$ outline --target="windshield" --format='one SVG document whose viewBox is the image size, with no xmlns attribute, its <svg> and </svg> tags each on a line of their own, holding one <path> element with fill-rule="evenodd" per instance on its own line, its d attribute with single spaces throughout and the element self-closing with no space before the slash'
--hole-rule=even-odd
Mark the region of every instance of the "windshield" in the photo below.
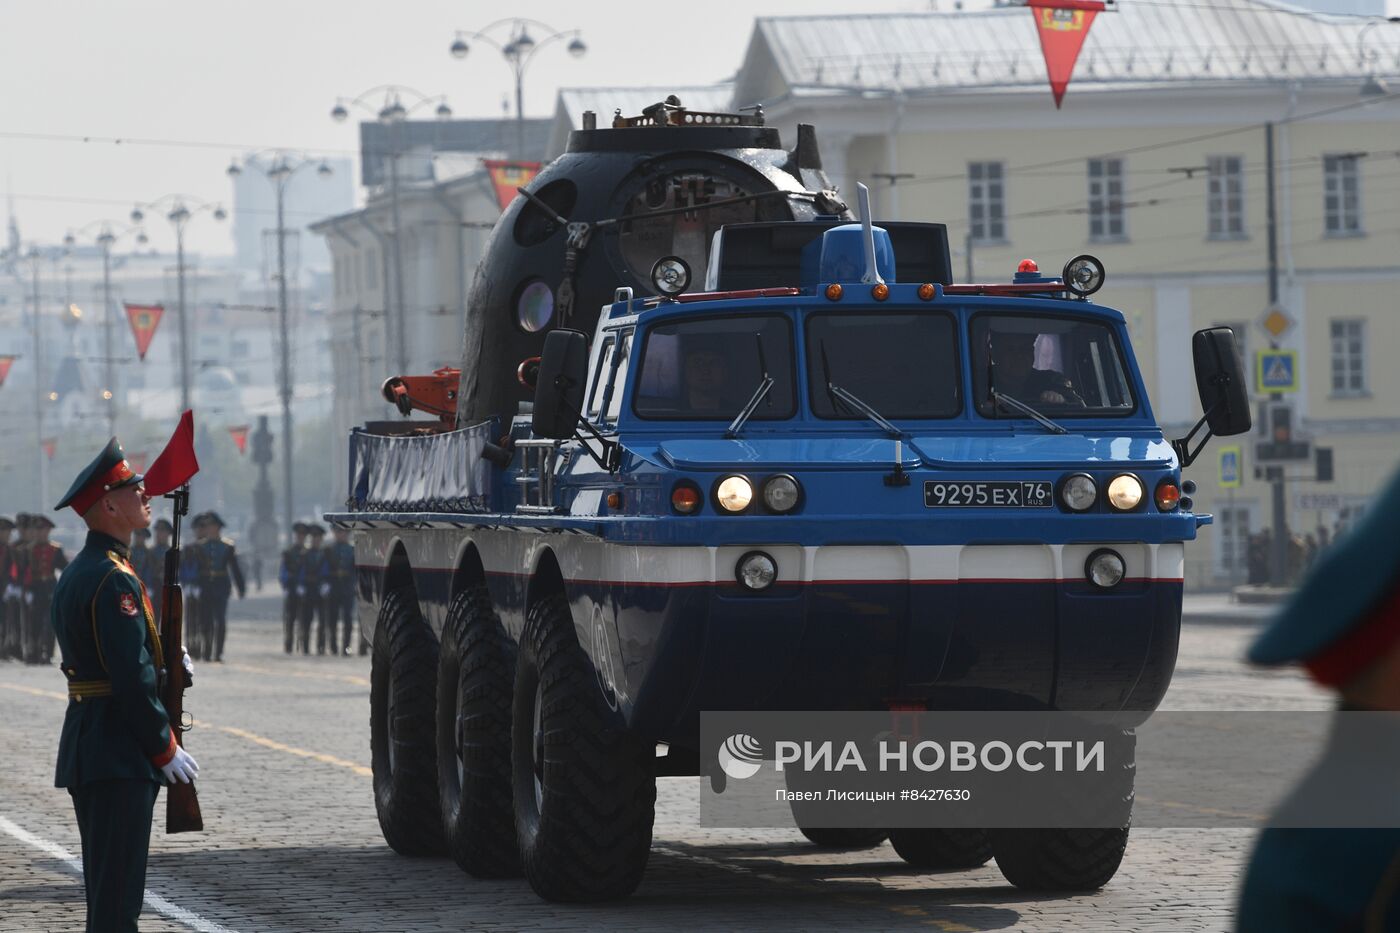
<svg viewBox="0 0 1400 933">
<path fill-rule="evenodd" d="M 1098 417 L 1130 414 L 1136 408 L 1121 351 L 1113 331 L 1104 324 L 1078 318 L 1041 315 L 979 314 L 971 320 L 974 391 L 978 412 L 989 418 L 1021 418 L 1027 416 L 1009 404 L 994 405 L 991 396 L 992 388 L 1056 421 L 1079 417 Z"/>
<path fill-rule="evenodd" d="M 733 421 L 763 382 L 765 369 L 775 382 L 748 419 L 754 421 L 792 418 L 796 411 L 793 366 L 792 328 L 788 318 L 772 315 L 684 320 L 654 327 L 647 331 L 635 391 L 634 412 L 643 419 Z"/>
<path fill-rule="evenodd" d="M 827 419 L 865 419 L 868 415 L 841 399 L 831 386 L 845 390 L 887 419 L 934 419 L 954 417 L 961 411 L 958 335 L 953 316 L 939 312 L 879 312 L 875 311 L 816 313 L 807 319 L 806 334 L 810 404 L 816 417 Z"/>
</svg>

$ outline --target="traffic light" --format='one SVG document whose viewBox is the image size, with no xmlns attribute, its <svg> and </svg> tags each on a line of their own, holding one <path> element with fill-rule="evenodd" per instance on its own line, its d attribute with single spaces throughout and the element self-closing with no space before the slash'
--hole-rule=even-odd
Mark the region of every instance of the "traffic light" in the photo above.
<svg viewBox="0 0 1400 933">
<path fill-rule="evenodd" d="M 1334 480 L 1333 448 L 1327 448 L 1315 447 L 1316 482 L 1330 482 Z"/>
<path fill-rule="evenodd" d="M 1270 438 L 1273 443 L 1280 444 L 1289 444 L 1292 440 L 1292 407 L 1280 405 L 1272 408 L 1270 415 Z"/>
<path fill-rule="evenodd" d="M 1309 459 L 1311 448 L 1309 441 L 1295 439 L 1294 434 L 1293 409 L 1292 405 L 1272 405 L 1267 410 L 1267 419 L 1264 423 L 1267 427 L 1265 436 L 1257 443 L 1255 451 L 1256 461 L 1297 461 Z"/>
</svg>

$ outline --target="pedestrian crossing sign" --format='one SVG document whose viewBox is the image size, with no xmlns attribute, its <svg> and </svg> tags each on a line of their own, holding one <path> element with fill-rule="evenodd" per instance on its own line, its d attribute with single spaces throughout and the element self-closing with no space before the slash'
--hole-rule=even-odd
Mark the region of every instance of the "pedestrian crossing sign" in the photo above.
<svg viewBox="0 0 1400 933">
<path fill-rule="evenodd" d="M 1255 391 L 1262 394 L 1278 392 L 1295 392 L 1298 388 L 1297 352 L 1292 350 L 1280 350 L 1271 349 L 1257 351 L 1255 355 Z"/>
<path fill-rule="evenodd" d="M 1226 446 L 1219 449 L 1219 487 L 1224 488 L 1238 488 L 1242 485 L 1241 478 L 1241 464 L 1242 450 L 1240 446 Z"/>
</svg>

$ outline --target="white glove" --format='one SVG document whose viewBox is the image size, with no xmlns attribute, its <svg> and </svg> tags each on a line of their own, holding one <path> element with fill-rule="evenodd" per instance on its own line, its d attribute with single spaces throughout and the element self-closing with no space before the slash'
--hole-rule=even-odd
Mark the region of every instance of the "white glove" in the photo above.
<svg viewBox="0 0 1400 933">
<path fill-rule="evenodd" d="M 331 590 L 331 587 L 329 583 L 321 583 L 319 590 L 320 596 L 325 597 L 329 595 Z"/>
<path fill-rule="evenodd" d="M 174 757 L 160 769 L 167 782 L 173 784 L 177 782 L 189 784 L 198 775 L 199 767 L 195 759 L 182 748 L 177 746 Z"/>
<path fill-rule="evenodd" d="M 194 677 L 194 670 L 191 658 L 186 649 L 182 648 L 183 654 L 182 661 L 182 665 L 186 675 L 188 683 L 192 684 Z"/>
<path fill-rule="evenodd" d="M 4 592 L 4 598 L 9 599 L 19 599 L 21 596 L 21 590 L 17 585 L 12 583 L 7 586 Z"/>
<path fill-rule="evenodd" d="M 189 586 L 190 596 L 193 598 L 199 598 L 200 592 L 200 586 Z"/>
<path fill-rule="evenodd" d="M 302 596 L 306 595 L 306 589 L 304 585 L 297 585 L 296 590 L 297 595 Z"/>
<path fill-rule="evenodd" d="M 34 595 L 32 591 L 25 591 L 23 595 L 23 599 L 26 605 L 32 605 Z"/>
</svg>

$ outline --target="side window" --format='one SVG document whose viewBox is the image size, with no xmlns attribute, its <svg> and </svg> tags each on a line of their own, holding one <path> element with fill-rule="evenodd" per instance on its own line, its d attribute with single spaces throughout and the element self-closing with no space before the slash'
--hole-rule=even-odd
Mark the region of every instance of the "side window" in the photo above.
<svg viewBox="0 0 1400 933">
<path fill-rule="evenodd" d="M 599 415 L 608 375 L 611 369 L 613 353 L 616 341 L 614 337 L 610 336 L 605 339 L 601 350 L 599 354 L 597 366 L 590 381 L 589 399 L 585 411 L 589 420 L 596 421 Z"/>
<path fill-rule="evenodd" d="M 611 392 L 607 396 L 603 419 L 612 424 L 616 423 L 621 407 L 629 367 L 631 342 L 632 336 L 630 332 L 620 335 L 614 363 L 615 367 L 611 381 Z"/>
</svg>

